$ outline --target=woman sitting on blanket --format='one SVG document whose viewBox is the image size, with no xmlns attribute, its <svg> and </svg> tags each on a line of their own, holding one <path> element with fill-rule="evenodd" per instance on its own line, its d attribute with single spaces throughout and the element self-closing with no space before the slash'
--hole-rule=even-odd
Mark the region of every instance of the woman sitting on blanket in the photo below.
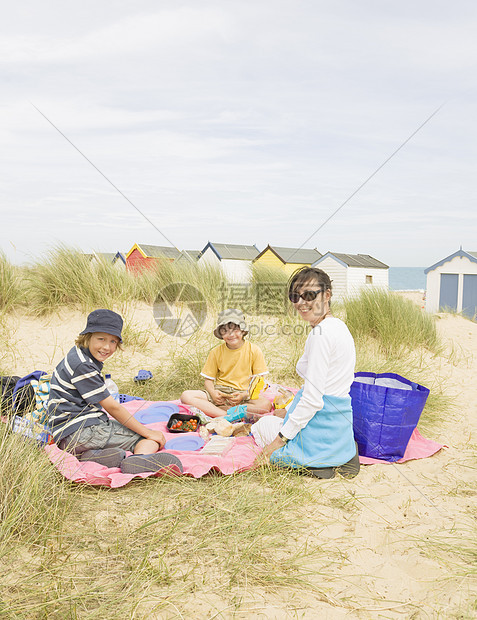
<svg viewBox="0 0 477 620">
<path fill-rule="evenodd" d="M 289 299 L 301 317 L 311 325 L 312 329 L 307 338 L 304 354 L 297 363 L 297 372 L 304 380 L 304 386 L 296 395 L 284 419 L 274 415 L 264 417 L 252 426 L 251 431 L 258 445 L 264 448 L 260 458 L 282 466 L 304 469 L 318 478 L 333 478 L 336 472 L 351 477 L 359 472 L 359 463 L 356 445 L 354 441 L 350 388 L 354 379 L 355 353 L 354 341 L 345 323 L 331 315 L 330 302 L 332 292 L 331 281 L 328 275 L 320 269 L 304 267 L 293 274 L 288 285 Z"/>
</svg>

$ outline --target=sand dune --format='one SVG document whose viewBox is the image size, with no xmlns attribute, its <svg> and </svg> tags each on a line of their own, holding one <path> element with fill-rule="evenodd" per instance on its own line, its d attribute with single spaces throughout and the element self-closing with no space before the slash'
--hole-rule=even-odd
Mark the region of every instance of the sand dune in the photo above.
<svg viewBox="0 0 477 620">
<path fill-rule="evenodd" d="M 451 412 L 430 431 L 432 439 L 449 445 L 433 457 L 397 465 L 375 465 L 363 467 L 357 479 L 350 481 L 339 479 L 328 481 L 305 480 L 315 499 L 300 517 L 303 523 L 301 539 L 296 541 L 296 545 L 309 541 L 309 523 L 314 525 L 313 541 L 329 551 L 333 561 L 325 572 L 321 564 L 308 567 L 318 571 L 315 578 L 324 595 L 310 594 L 297 601 L 292 591 L 267 593 L 252 589 L 244 595 L 245 608 L 253 611 L 253 616 L 267 618 L 475 618 L 477 593 L 476 572 L 459 548 L 467 541 L 475 546 L 477 411 L 477 325 L 461 317 L 442 314 L 436 323 L 446 346 L 446 354 L 436 361 L 453 404 Z M 1 367 L 20 375 L 37 368 L 51 370 L 72 344 L 73 336 L 83 328 L 84 315 L 72 312 L 65 316 L 36 319 L 26 316 L 11 317 L 9 321 L 10 345 L 2 351 Z M 167 342 L 163 340 L 158 344 L 152 344 L 147 354 L 137 351 L 118 362 L 117 372 L 129 378 L 139 368 L 152 366 L 166 354 Z M 135 315 L 136 324 L 146 331 L 155 327 L 147 307 L 140 307 Z M 245 613 L 233 617 L 252 617 Z M 288 610 L 299 609 L 294 616 Z"/>
</svg>

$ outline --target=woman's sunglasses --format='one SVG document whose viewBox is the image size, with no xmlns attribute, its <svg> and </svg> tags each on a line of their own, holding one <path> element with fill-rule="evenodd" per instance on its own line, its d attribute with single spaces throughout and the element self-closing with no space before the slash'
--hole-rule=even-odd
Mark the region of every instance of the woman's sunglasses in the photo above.
<svg viewBox="0 0 477 620">
<path fill-rule="evenodd" d="M 311 301 L 315 300 L 317 296 L 325 290 L 324 288 L 316 290 L 306 290 L 299 293 L 294 291 L 290 291 L 288 297 L 289 295 L 289 300 L 293 303 L 298 303 L 301 297 L 305 301 Z"/>
</svg>

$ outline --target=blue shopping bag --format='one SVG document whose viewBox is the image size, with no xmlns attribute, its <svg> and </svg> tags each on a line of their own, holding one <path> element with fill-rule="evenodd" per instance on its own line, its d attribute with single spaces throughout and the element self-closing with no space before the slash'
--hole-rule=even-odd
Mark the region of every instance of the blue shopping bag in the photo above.
<svg viewBox="0 0 477 620">
<path fill-rule="evenodd" d="M 394 373 L 387 373 L 377 374 L 369 372 L 357 372 L 351 387 L 350 394 L 352 402 L 354 433 L 360 455 L 393 462 L 402 458 L 413 431 L 417 425 L 429 393 L 429 389 Z"/>
</svg>

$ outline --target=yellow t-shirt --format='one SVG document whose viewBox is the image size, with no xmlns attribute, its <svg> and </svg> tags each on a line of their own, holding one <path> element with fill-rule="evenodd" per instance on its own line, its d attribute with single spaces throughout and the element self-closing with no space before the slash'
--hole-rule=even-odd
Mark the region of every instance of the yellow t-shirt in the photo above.
<svg viewBox="0 0 477 620">
<path fill-rule="evenodd" d="M 213 380 L 217 384 L 231 387 L 238 390 L 247 390 L 249 385 L 250 377 L 253 375 L 267 374 L 268 370 L 261 350 L 258 346 L 246 340 L 243 345 L 238 349 L 229 349 L 225 342 L 212 349 L 209 354 L 201 373 L 203 377 Z"/>
</svg>

